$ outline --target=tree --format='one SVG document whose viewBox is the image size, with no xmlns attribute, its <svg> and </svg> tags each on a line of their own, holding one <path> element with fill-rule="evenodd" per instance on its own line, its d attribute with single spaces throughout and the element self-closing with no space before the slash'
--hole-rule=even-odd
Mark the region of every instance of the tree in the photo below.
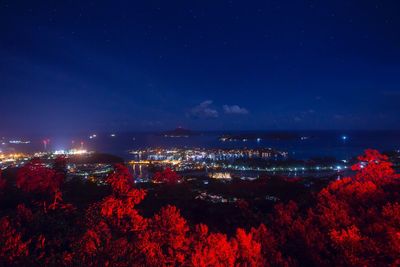
<svg viewBox="0 0 400 267">
<path fill-rule="evenodd" d="M 17 185 L 32 201 L 25 200 L 13 209 L 1 211 L 4 216 L 0 218 L 0 265 L 93 266 L 230 266 L 400 266 L 400 178 L 386 157 L 373 150 L 367 150 L 365 155 L 359 157 L 360 162 L 353 167 L 356 172 L 355 176 L 334 181 L 316 194 L 314 199 L 305 205 L 291 201 L 277 204 L 272 214 L 267 215 L 267 224 L 262 224 L 247 231 L 239 227 L 231 238 L 223 233 L 209 231 L 207 225 L 201 224 L 192 227 L 175 206 L 168 205 L 152 216 L 144 217 L 138 207 L 146 195 L 145 191 L 134 187 L 130 173 L 124 165 L 117 165 L 107 178 L 112 191 L 100 201 L 96 201 L 88 209 L 67 209 L 61 198 L 64 180 L 62 160 L 51 168 L 36 159 L 21 168 L 17 175 Z M 160 179 L 176 180 L 177 174 L 167 170 L 167 175 L 159 174 Z M 243 202 L 239 202 L 238 206 L 249 207 Z M 44 202 L 44 210 L 37 204 Z M 52 200 L 56 205 L 48 205 Z"/>
<path fill-rule="evenodd" d="M 4 190 L 5 189 L 7 182 L 6 184 L 6 180 L 2 177 L 2 172 L 0 169 L 0 190 Z"/>
<path fill-rule="evenodd" d="M 0 261 L 1 265 L 7 265 L 16 264 L 21 261 L 24 261 L 24 258 L 29 256 L 29 249 L 28 247 L 31 241 L 29 240 L 24 241 L 20 232 L 15 229 L 10 218 L 6 216 L 0 219 Z"/>
<path fill-rule="evenodd" d="M 236 234 L 235 239 L 232 240 L 233 246 L 237 247 L 236 264 L 238 266 L 263 266 L 263 261 L 261 253 L 261 244 L 254 240 L 252 233 L 246 233 L 245 230 L 238 228 Z"/>
<path fill-rule="evenodd" d="M 200 224 L 195 227 L 195 232 L 190 236 L 191 241 L 190 242 L 191 246 L 190 255 L 190 261 L 188 265 L 199 267 L 216 266 L 220 267 L 227 266 L 234 266 L 236 258 L 237 246 L 233 246 L 225 234 L 219 233 L 208 233 L 208 226 Z"/>
<path fill-rule="evenodd" d="M 161 183 L 173 184 L 177 183 L 180 179 L 180 176 L 175 172 L 169 168 L 167 168 L 161 172 L 156 172 L 153 179 L 154 182 Z"/>
<path fill-rule="evenodd" d="M 53 169 L 46 167 L 42 161 L 38 159 L 33 159 L 19 170 L 17 174 L 17 179 L 16 183 L 17 187 L 21 189 L 26 192 L 38 193 L 43 196 L 43 207 L 45 211 L 49 208 L 53 209 L 57 207 L 57 204 L 62 201 L 61 184 L 63 183 L 65 176 L 63 173 L 60 173 Z"/>
<path fill-rule="evenodd" d="M 155 214 L 149 223 L 149 226 L 140 245 L 146 252 L 146 262 L 151 265 L 158 266 L 166 266 L 164 265 L 175 266 L 178 264 L 183 264 L 185 261 L 187 250 L 187 235 L 189 228 L 185 219 L 181 215 L 179 210 L 173 206 L 166 206 L 161 209 L 159 213 Z"/>
</svg>

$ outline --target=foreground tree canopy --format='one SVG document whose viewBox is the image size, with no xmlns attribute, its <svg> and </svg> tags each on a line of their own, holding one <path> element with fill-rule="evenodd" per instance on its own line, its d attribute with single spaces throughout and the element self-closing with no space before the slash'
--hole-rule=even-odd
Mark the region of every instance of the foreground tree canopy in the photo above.
<svg viewBox="0 0 400 267">
<path fill-rule="evenodd" d="M 59 158 L 51 169 L 38 160 L 34 160 L 20 169 L 14 182 L 0 178 L 1 201 L 6 201 L 8 192 L 15 191 L 21 194 L 20 204 L 1 211 L 0 226 L 0 265 L 14 266 L 211 266 L 400 266 L 400 180 L 387 157 L 368 149 L 353 168 L 356 172 L 355 176 L 333 181 L 316 195 L 315 200 L 305 208 L 299 208 L 295 201 L 277 204 L 266 223 L 251 229 L 238 228 L 235 235 L 228 237 L 225 233 L 211 232 L 205 224 L 190 225 L 175 206 L 166 206 L 151 217 L 145 217 L 136 207 L 147 196 L 144 190 L 135 188 L 130 174 L 125 166 L 118 164 L 106 180 L 112 189 L 111 193 L 100 201 L 93 203 L 87 208 L 79 208 L 62 200 L 65 174 L 65 160 Z M 180 178 L 170 170 L 157 174 L 156 180 L 173 184 Z"/>
</svg>

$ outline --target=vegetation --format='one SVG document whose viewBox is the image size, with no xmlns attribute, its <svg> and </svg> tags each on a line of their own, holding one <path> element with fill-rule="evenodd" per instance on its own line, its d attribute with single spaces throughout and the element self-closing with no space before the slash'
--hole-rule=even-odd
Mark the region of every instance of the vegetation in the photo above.
<svg viewBox="0 0 400 267">
<path fill-rule="evenodd" d="M 17 266 L 219 266 L 398 266 L 400 262 L 400 177 L 393 169 L 388 157 L 368 149 L 364 155 L 359 157 L 359 162 L 353 166 L 357 175 L 331 182 L 310 198 L 300 203 L 293 201 L 282 201 L 275 205 L 272 212 L 261 219 L 263 223 L 253 227 L 237 228 L 233 234 L 211 231 L 206 224 L 189 224 L 176 206 L 166 205 L 155 213 L 149 215 L 141 210 L 140 205 L 146 197 L 146 190 L 134 187 L 130 174 L 125 166 L 118 164 L 107 179 L 109 190 L 103 190 L 102 195 L 96 195 L 96 200 L 83 205 L 68 202 L 68 186 L 65 181 L 65 161 L 59 158 L 51 169 L 38 160 L 34 160 L 20 169 L 13 179 L 0 178 L 1 197 L 0 236 L 0 265 Z M 167 188 L 185 185 L 175 184 L 180 178 L 170 170 L 157 174 L 157 181 L 167 182 Z M 255 214 L 246 201 L 237 201 L 247 219 L 252 220 Z"/>
</svg>

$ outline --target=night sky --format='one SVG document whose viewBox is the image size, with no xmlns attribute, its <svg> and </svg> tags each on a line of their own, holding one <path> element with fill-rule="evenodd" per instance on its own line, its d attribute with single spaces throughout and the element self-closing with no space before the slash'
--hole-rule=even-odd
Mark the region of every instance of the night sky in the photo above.
<svg viewBox="0 0 400 267">
<path fill-rule="evenodd" d="M 0 1 L 0 132 L 30 133 L 88 131 L 148 131 L 170 129 L 180 126 L 196 130 L 359 129 L 400 129 L 400 4 L 399 0 L 387 1 L 199 1 L 25 1 Z"/>
</svg>

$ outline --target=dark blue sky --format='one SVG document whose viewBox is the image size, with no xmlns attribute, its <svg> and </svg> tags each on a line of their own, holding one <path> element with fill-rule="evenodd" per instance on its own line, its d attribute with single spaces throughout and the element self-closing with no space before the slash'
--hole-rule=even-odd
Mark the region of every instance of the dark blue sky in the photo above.
<svg viewBox="0 0 400 267">
<path fill-rule="evenodd" d="M 10 1 L 0 1 L 0 94 L 1 132 L 117 131 L 170 129 L 180 125 L 194 129 L 375 129 L 400 128 L 400 1 L 164 1 Z"/>
</svg>

